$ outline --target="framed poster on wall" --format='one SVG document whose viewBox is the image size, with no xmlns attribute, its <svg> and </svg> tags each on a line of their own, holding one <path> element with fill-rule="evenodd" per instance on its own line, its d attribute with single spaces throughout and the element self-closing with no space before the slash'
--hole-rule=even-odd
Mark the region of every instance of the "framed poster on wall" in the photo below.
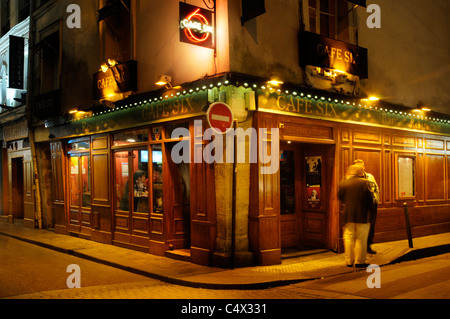
<svg viewBox="0 0 450 319">
<path fill-rule="evenodd" d="M 307 200 L 309 208 L 319 208 L 322 194 L 321 190 L 322 184 L 322 156 L 313 156 L 311 157 L 305 157 L 305 167 L 306 189 Z"/>
</svg>

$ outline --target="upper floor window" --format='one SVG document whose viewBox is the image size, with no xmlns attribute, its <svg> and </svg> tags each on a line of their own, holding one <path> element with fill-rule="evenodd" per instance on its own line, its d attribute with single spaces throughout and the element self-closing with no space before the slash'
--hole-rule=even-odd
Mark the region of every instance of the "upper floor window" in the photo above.
<svg viewBox="0 0 450 319">
<path fill-rule="evenodd" d="M 102 53 L 103 60 L 113 59 L 117 61 L 124 62 L 131 60 L 132 56 L 131 51 L 131 16 L 130 12 L 131 8 L 131 0 L 103 0 L 104 6 L 98 11 L 100 27 L 102 31 L 103 52 Z"/>
<path fill-rule="evenodd" d="M 308 15 L 309 31 L 327 37 L 346 42 L 349 42 L 350 34 L 350 19 L 351 7 L 346 0 L 308 0 Z"/>
</svg>

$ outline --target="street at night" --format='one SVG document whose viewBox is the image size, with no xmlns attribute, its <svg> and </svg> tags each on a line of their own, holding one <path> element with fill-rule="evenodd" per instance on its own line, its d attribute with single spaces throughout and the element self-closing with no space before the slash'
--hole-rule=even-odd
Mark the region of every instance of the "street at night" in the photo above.
<svg viewBox="0 0 450 319">
<path fill-rule="evenodd" d="M 300 316 L 311 315 L 301 307 L 308 303 L 389 300 L 450 300 L 450 0 L 43 0 L 0 0 L 0 299 L 15 303 L 32 300 L 40 310 L 44 300 L 116 303 L 138 299 L 151 309 L 148 316 L 163 307 L 169 315 L 226 315 L 263 314 L 271 316 L 294 310 Z M 315 316 L 326 310 L 345 317 L 347 308 L 313 306 Z M 133 307 L 123 307 L 125 317 L 133 315 Z M 117 311 L 116 307 L 104 306 L 96 309 Z"/>
<path fill-rule="evenodd" d="M 367 288 L 367 279 L 370 274 L 364 271 L 360 271 L 336 276 L 273 288 L 250 290 L 227 290 L 194 288 L 166 283 L 65 254 L 0 235 L 0 258 L 3 262 L 0 266 L 0 298 L 23 299 L 186 299 L 314 299 L 344 299 L 363 298 L 386 299 L 395 298 L 418 299 L 450 299 L 450 253 L 446 254 L 387 266 L 381 268 L 381 288 Z M 66 281 L 70 274 L 65 271 L 70 264 L 78 264 L 81 270 L 81 289 L 68 289 Z"/>
</svg>

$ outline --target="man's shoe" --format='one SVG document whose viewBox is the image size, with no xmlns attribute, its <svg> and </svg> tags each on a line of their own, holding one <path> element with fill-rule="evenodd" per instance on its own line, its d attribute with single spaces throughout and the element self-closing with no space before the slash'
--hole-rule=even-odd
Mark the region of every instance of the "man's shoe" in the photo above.
<svg viewBox="0 0 450 319">
<path fill-rule="evenodd" d="M 355 264 L 355 267 L 358 268 L 366 268 L 370 265 L 366 263 L 362 263 L 364 264 Z"/>
<path fill-rule="evenodd" d="M 372 254 L 377 254 L 377 252 L 373 250 L 373 249 L 369 247 L 367 250 L 367 253 Z"/>
</svg>

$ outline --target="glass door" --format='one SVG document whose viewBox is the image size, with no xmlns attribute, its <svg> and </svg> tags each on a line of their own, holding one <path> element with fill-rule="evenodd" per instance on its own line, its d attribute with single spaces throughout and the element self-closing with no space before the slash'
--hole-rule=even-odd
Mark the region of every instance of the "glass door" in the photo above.
<svg viewBox="0 0 450 319">
<path fill-rule="evenodd" d="M 121 242 L 131 243 L 146 246 L 148 245 L 149 225 L 149 199 L 148 164 L 149 158 L 148 149 L 132 149 L 114 152 L 115 176 L 115 239 Z"/>
<path fill-rule="evenodd" d="M 78 154 L 70 156 L 70 160 L 69 201 L 70 206 L 69 211 L 69 223 L 72 227 L 72 230 L 79 232 L 89 232 L 91 224 L 90 220 L 91 204 L 90 156 L 86 154 Z"/>
</svg>

